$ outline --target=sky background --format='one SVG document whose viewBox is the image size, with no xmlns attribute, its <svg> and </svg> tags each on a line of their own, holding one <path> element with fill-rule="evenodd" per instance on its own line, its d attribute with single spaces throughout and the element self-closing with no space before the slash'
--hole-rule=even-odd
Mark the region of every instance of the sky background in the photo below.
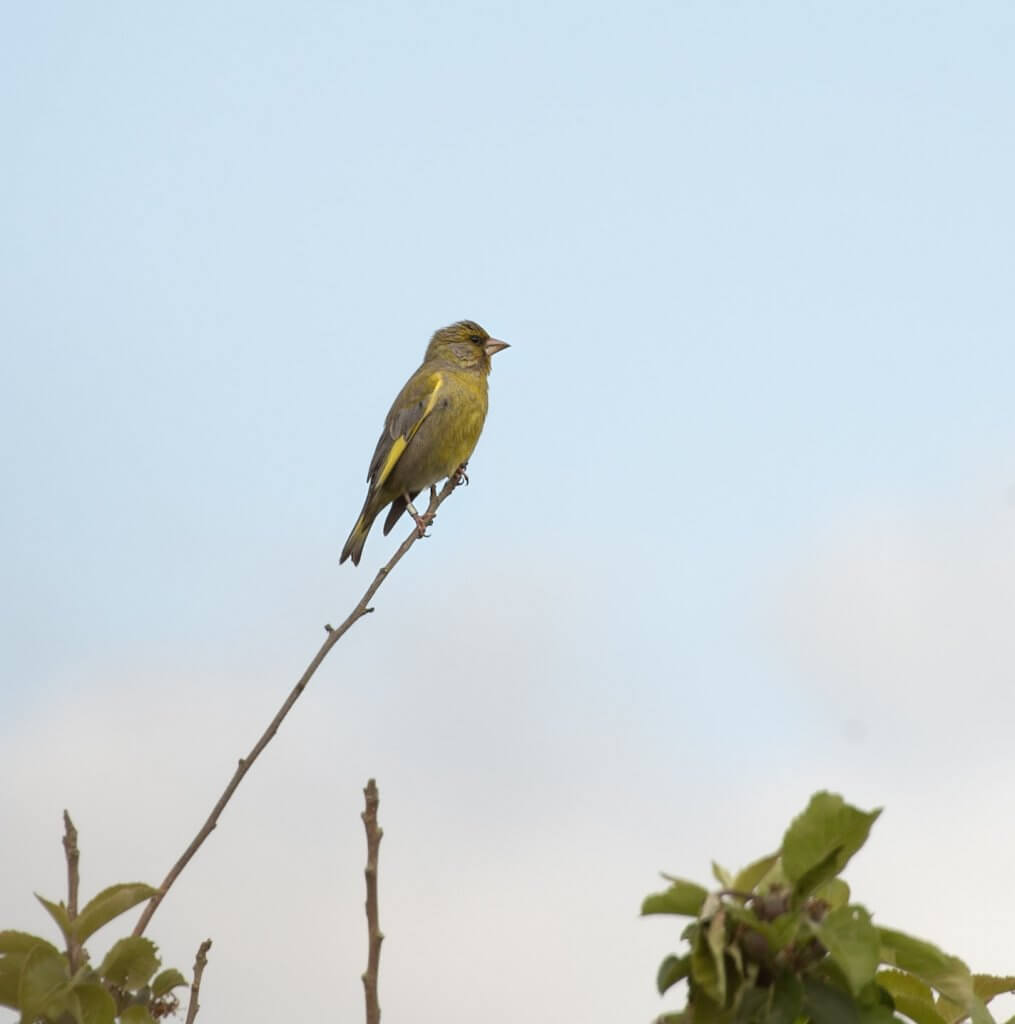
<svg viewBox="0 0 1015 1024">
<path fill-rule="evenodd" d="M 364 964 L 362 786 L 373 775 L 381 787 L 382 1008 L 387 1020 L 644 1022 L 672 1004 L 654 992 L 657 962 L 677 945 L 680 922 L 636 917 L 660 870 L 705 880 L 712 857 L 734 868 L 771 849 L 812 792 L 827 787 L 885 813 L 846 877 L 880 921 L 930 938 L 984 971 L 1011 973 L 1015 663 L 1015 7 L 1008 3 L 465 2 L 388 2 L 8 4 L 0 15 L 0 108 L 5 140 L 0 196 L 0 461 L 2 855 L 0 925 L 51 933 L 32 892 L 62 896 L 61 809 L 69 807 L 81 832 L 83 892 L 128 879 L 159 883 L 324 638 L 323 623 L 342 620 L 399 540 L 374 531 L 358 569 L 337 559 L 364 497 L 366 468 L 386 409 L 437 327 L 468 316 L 513 346 L 495 359 L 488 424 L 461 489 L 321 670 L 149 927 L 167 963 L 189 972 L 198 942 L 213 937 L 200 1020 L 361 1020 Z"/>
</svg>

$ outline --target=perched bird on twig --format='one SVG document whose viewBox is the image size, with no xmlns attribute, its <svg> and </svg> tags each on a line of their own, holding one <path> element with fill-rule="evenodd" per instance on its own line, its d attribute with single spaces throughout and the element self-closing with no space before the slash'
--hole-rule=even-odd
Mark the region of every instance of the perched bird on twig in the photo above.
<svg viewBox="0 0 1015 1024">
<path fill-rule="evenodd" d="M 479 439 L 488 409 L 488 378 L 492 355 L 510 346 L 492 337 L 474 321 L 463 320 L 434 332 L 421 365 L 408 380 L 389 411 L 368 471 L 368 491 L 363 509 L 343 549 L 340 562 L 350 558 L 358 566 L 368 532 L 376 516 L 390 504 L 383 531 L 386 536 L 407 508 L 422 533 L 426 525 L 411 503 L 422 490 L 451 475 L 465 476 L 465 466 Z"/>
</svg>

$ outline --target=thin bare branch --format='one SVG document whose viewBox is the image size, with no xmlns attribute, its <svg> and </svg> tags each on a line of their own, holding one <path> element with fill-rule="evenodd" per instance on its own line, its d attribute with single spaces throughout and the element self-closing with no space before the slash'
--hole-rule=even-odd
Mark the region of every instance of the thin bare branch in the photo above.
<svg viewBox="0 0 1015 1024">
<path fill-rule="evenodd" d="M 64 809 L 64 817 L 65 832 L 62 840 L 66 855 L 68 882 L 68 898 L 67 907 L 69 920 L 73 922 L 78 914 L 79 884 L 79 859 L 78 834 L 68 812 Z M 72 977 L 81 965 L 82 952 L 80 940 L 69 936 L 67 952 L 69 969 Z"/>
<path fill-rule="evenodd" d="M 201 981 L 207 961 L 207 955 L 212 945 L 212 939 L 206 939 L 200 945 L 196 955 L 193 972 L 193 979 L 190 989 L 190 995 L 185 1024 L 192 1024 L 196 1018 L 199 1010 L 199 993 Z"/>
<path fill-rule="evenodd" d="M 379 1024 L 381 1015 L 378 992 L 378 977 L 381 945 L 384 937 L 379 926 L 378 891 L 378 864 L 379 848 L 383 833 L 377 822 L 377 812 L 379 805 L 379 792 L 374 779 L 370 779 L 364 791 L 365 809 L 361 816 L 365 828 L 367 844 L 367 862 L 365 870 L 366 888 L 366 901 L 365 905 L 368 928 L 368 966 L 362 977 L 364 988 L 367 1024 Z"/>
<path fill-rule="evenodd" d="M 379 571 L 359 602 L 348 616 L 337 628 L 326 625 L 327 638 L 267 728 L 246 757 L 239 760 L 237 768 L 204 824 L 170 870 L 156 894 L 148 901 L 132 933 L 136 936 L 143 934 L 157 908 L 177 878 L 217 825 L 220 816 L 240 783 L 253 764 L 271 740 L 325 658 L 341 637 L 360 619 L 372 611 L 369 602 L 395 566 L 421 536 L 415 526 L 410 534 L 387 563 Z M 459 477 L 453 474 L 438 493 L 432 489 L 430 504 L 421 518 L 426 525 L 431 524 L 439 507 L 459 484 Z"/>
</svg>

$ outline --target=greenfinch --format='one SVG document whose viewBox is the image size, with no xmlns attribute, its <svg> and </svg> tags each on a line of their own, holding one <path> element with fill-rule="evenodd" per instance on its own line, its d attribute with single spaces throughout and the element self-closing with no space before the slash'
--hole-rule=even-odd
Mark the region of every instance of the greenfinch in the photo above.
<svg viewBox="0 0 1015 1024">
<path fill-rule="evenodd" d="M 408 508 L 420 529 L 423 522 L 411 503 L 423 489 L 463 470 L 479 439 L 488 409 L 488 381 L 492 355 L 510 346 L 494 338 L 473 321 L 463 320 L 434 332 L 421 365 L 407 381 L 391 407 L 368 470 L 368 493 L 359 517 L 343 548 L 340 563 L 349 558 L 358 566 L 367 535 L 377 515 L 390 504 L 383 531 L 386 536 Z"/>
</svg>

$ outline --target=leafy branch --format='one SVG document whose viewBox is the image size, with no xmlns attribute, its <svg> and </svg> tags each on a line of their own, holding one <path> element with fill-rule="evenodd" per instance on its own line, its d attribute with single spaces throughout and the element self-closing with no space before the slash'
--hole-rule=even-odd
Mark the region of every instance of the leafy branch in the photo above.
<svg viewBox="0 0 1015 1024">
<path fill-rule="evenodd" d="M 657 974 L 659 994 L 686 980 L 689 998 L 685 1010 L 659 1017 L 660 1024 L 899 1024 L 910 1021 L 920 1024 L 996 1024 L 986 1005 L 994 996 L 1015 991 L 1015 978 L 972 974 L 966 964 L 926 941 L 874 923 L 867 909 L 852 901 L 848 884 L 838 876 L 863 844 L 881 810 L 865 812 L 847 804 L 840 796 L 821 791 L 791 824 L 778 851 L 758 859 L 735 875 L 713 863 L 713 873 L 721 888 L 713 892 L 693 882 L 669 876 L 670 888 L 645 898 L 641 913 L 676 915 L 692 918 L 680 936 L 690 950 L 664 958 Z"/>
</svg>

